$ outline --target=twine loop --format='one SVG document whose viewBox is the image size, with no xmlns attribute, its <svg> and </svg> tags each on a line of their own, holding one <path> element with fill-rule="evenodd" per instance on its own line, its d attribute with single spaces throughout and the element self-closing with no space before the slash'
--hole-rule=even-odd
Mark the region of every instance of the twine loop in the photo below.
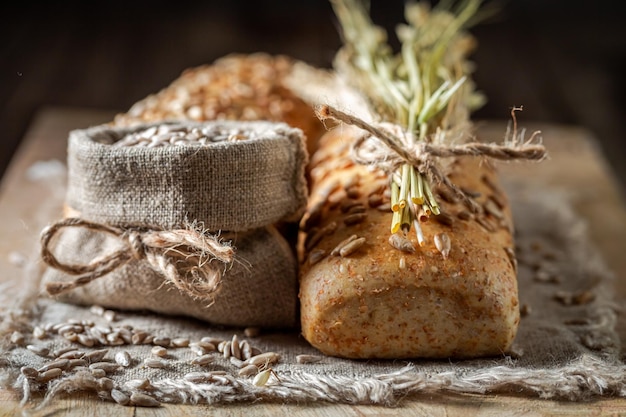
<svg viewBox="0 0 626 417">
<path fill-rule="evenodd" d="M 44 262 L 51 267 L 76 277 L 74 280 L 66 282 L 49 282 L 46 286 L 47 292 L 53 296 L 85 285 L 121 267 L 131 260 L 145 260 L 154 269 L 162 274 L 165 280 L 193 298 L 212 301 L 220 286 L 223 273 L 233 262 L 235 250 L 229 243 L 224 241 L 193 224 L 189 225 L 184 229 L 162 230 L 133 225 L 123 226 L 111 226 L 74 217 L 61 220 L 45 228 L 41 235 L 41 256 Z M 82 228 L 94 232 L 107 234 L 117 239 L 122 244 L 119 249 L 96 258 L 86 264 L 76 264 L 61 262 L 53 253 L 50 247 L 52 239 L 65 228 Z"/>
</svg>

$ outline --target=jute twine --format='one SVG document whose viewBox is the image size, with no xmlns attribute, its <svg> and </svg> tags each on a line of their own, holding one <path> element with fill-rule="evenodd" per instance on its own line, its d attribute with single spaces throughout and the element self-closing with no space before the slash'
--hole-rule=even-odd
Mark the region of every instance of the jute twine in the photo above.
<svg viewBox="0 0 626 417">
<path fill-rule="evenodd" d="M 412 165 L 419 173 L 425 175 L 431 183 L 442 184 L 458 197 L 468 209 L 475 213 L 480 211 L 481 207 L 465 192 L 450 181 L 438 164 L 437 159 L 464 156 L 485 157 L 502 161 L 523 160 L 542 161 L 548 156 L 544 146 L 538 142 L 539 131 L 534 132 L 525 143 L 518 135 L 514 112 L 520 108 L 514 108 L 512 114 L 514 125 L 512 139 L 502 145 L 492 143 L 472 142 L 443 144 L 441 139 L 436 144 L 434 139 L 423 141 L 414 140 L 412 132 L 407 132 L 397 125 L 388 123 L 371 124 L 357 117 L 341 111 L 328 105 L 323 105 L 316 108 L 316 114 L 321 121 L 332 120 L 355 126 L 367 132 L 353 143 L 351 151 L 352 158 L 356 163 L 375 166 L 391 174 L 404 164 Z M 444 138 L 448 132 L 438 131 L 433 138 Z M 379 139 L 371 142 L 371 138 Z"/>
<path fill-rule="evenodd" d="M 220 286 L 223 272 L 233 261 L 235 251 L 228 241 L 224 241 L 193 224 L 184 229 L 162 230 L 137 226 L 115 227 L 74 217 L 61 220 L 43 229 L 41 236 L 41 258 L 50 266 L 73 276 L 78 276 L 75 280 L 67 282 L 48 282 L 45 289 L 53 296 L 87 284 L 113 271 L 133 259 L 145 259 L 153 269 L 162 274 L 166 280 L 184 293 L 198 299 L 212 301 Z M 54 236 L 65 228 L 84 228 L 94 232 L 105 233 L 118 239 L 122 244 L 120 249 L 99 258 L 88 264 L 70 264 L 59 261 L 50 248 L 50 243 Z"/>
</svg>

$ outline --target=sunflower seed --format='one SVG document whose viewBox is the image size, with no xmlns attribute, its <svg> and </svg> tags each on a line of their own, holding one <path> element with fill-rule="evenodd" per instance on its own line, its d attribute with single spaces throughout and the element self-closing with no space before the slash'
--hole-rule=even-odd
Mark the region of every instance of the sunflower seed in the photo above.
<svg viewBox="0 0 626 417">
<path fill-rule="evenodd" d="M 446 188 L 441 187 L 437 189 L 437 193 L 440 198 L 444 201 L 453 204 L 457 202 L 458 202 L 458 200 L 456 196 L 450 190 Z"/>
<path fill-rule="evenodd" d="M 240 345 L 241 349 L 241 359 L 245 360 L 249 359 L 252 355 L 251 347 L 248 341 L 244 340 L 245 341 L 242 341 Z"/>
<path fill-rule="evenodd" d="M 205 336 L 200 339 L 201 344 L 202 343 L 208 343 L 213 345 L 216 346 L 221 342 L 224 340 L 222 339 L 217 337 L 209 336 Z"/>
<path fill-rule="evenodd" d="M 148 333 L 143 331 L 138 331 L 134 332 L 131 338 L 131 343 L 135 345 L 137 345 L 141 344 L 148 335 Z"/>
<path fill-rule="evenodd" d="M 366 213 L 367 209 L 366 206 L 360 203 L 358 204 L 357 204 L 348 209 L 347 214 L 362 214 Z"/>
<path fill-rule="evenodd" d="M 279 353 L 271 352 L 266 352 L 258 355 L 254 356 L 247 360 L 247 364 L 250 364 L 258 366 L 264 366 L 268 365 L 273 364 L 279 361 L 280 357 Z"/>
<path fill-rule="evenodd" d="M 20 369 L 20 371 L 25 377 L 30 378 L 37 378 L 39 375 L 39 371 L 32 367 L 25 366 Z"/>
<path fill-rule="evenodd" d="M 322 358 L 320 356 L 305 354 L 301 354 L 296 356 L 296 362 L 300 364 L 316 363 L 321 361 Z"/>
<path fill-rule="evenodd" d="M 104 314 L 105 310 L 102 306 L 98 305 L 92 305 L 90 308 L 90 312 L 95 315 L 100 316 L 101 316 Z"/>
<path fill-rule="evenodd" d="M 117 320 L 116 314 L 115 311 L 111 310 L 105 310 L 102 315 L 105 320 L 109 322 L 113 322 Z"/>
<path fill-rule="evenodd" d="M 478 224 L 483 227 L 486 231 L 491 232 L 495 232 L 495 226 L 485 218 L 481 216 L 479 216 L 475 218 L 475 219 Z"/>
<path fill-rule="evenodd" d="M 349 226 L 358 224 L 362 222 L 368 217 L 367 213 L 354 213 L 348 215 L 344 217 L 343 221 L 345 225 Z"/>
<path fill-rule="evenodd" d="M 160 406 L 160 402 L 149 395 L 137 392 L 133 392 L 130 397 L 130 402 L 135 405 L 143 407 L 156 407 Z"/>
<path fill-rule="evenodd" d="M 499 219 L 503 219 L 504 215 L 500 208 L 497 205 L 492 199 L 487 199 L 483 205 L 485 212 Z"/>
<path fill-rule="evenodd" d="M 525 303 L 520 306 L 520 314 L 523 318 L 524 317 L 528 316 L 531 312 L 532 310 L 529 304 L 528 304 Z"/>
<path fill-rule="evenodd" d="M 469 197 L 473 198 L 477 198 L 481 196 L 481 193 L 477 191 L 469 189 L 464 187 L 460 187 L 461 191 L 466 195 Z"/>
<path fill-rule="evenodd" d="M 451 244 L 450 239 L 448 235 L 444 233 L 439 233 L 434 236 L 434 241 L 435 245 L 438 250 L 442 255 L 444 259 L 447 259 L 451 249 Z"/>
<path fill-rule="evenodd" d="M 411 253 L 415 253 L 415 248 L 413 244 L 407 237 L 400 233 L 395 233 L 389 236 L 388 242 L 391 246 L 403 252 Z"/>
<path fill-rule="evenodd" d="M 88 363 L 86 360 L 79 358 L 75 358 L 77 359 L 69 359 L 68 369 L 73 369 L 77 367 L 85 367 L 89 364 Z"/>
<path fill-rule="evenodd" d="M 207 353 L 216 351 L 217 349 L 213 344 L 209 343 L 197 342 L 192 342 L 194 343 L 190 343 L 189 348 L 195 353 L 199 356 L 207 354 Z"/>
<path fill-rule="evenodd" d="M 146 358 L 145 360 L 144 358 L 144 365 L 150 368 L 156 368 L 163 369 L 167 367 L 167 363 L 161 359 L 150 358 Z"/>
<path fill-rule="evenodd" d="M 64 333 L 63 336 L 65 339 L 71 342 L 78 342 L 78 335 L 74 332 L 71 331 Z"/>
<path fill-rule="evenodd" d="M 131 358 L 129 352 L 125 351 L 120 351 L 115 354 L 115 362 L 121 366 L 126 367 L 130 366 L 131 362 Z"/>
<path fill-rule="evenodd" d="M 55 356 L 60 359 L 76 359 L 81 358 L 86 354 L 82 351 L 76 350 L 75 348 L 71 347 L 67 350 L 63 352 L 60 350 L 54 352 L 54 356 Z"/>
<path fill-rule="evenodd" d="M 89 369 L 90 372 L 94 378 L 101 378 L 106 376 L 107 374 L 107 372 L 103 369 Z"/>
<path fill-rule="evenodd" d="M 171 344 L 175 347 L 188 347 L 190 342 L 188 338 L 174 338 L 176 339 L 172 339 Z"/>
<path fill-rule="evenodd" d="M 191 343 L 189 346 L 190 350 L 194 353 L 199 356 L 205 355 L 207 352 L 200 346 L 194 343 Z"/>
<path fill-rule="evenodd" d="M 151 349 L 151 353 L 156 356 L 163 358 L 167 356 L 169 354 L 168 353 L 167 349 L 161 346 L 155 346 Z"/>
<path fill-rule="evenodd" d="M 38 382 L 47 382 L 58 377 L 62 375 L 62 369 L 58 368 L 52 368 L 44 372 L 41 372 L 37 378 Z"/>
<path fill-rule="evenodd" d="M 24 344 L 25 343 L 25 339 L 24 335 L 20 332 L 18 331 L 14 331 L 11 336 L 10 341 L 13 344 L 20 346 Z"/>
<path fill-rule="evenodd" d="M 190 382 L 197 383 L 209 382 L 211 379 L 213 375 L 211 373 L 207 372 L 190 372 L 184 375 L 184 379 Z"/>
<path fill-rule="evenodd" d="M 316 248 L 311 251 L 308 257 L 308 261 L 309 265 L 313 265 L 317 263 L 323 259 L 326 255 L 326 251 L 325 250 Z"/>
<path fill-rule="evenodd" d="M 334 249 L 329 253 L 333 256 L 338 256 L 340 255 L 340 251 L 344 246 L 353 241 L 357 239 L 359 237 L 355 234 L 353 234 L 336 245 Z"/>
<path fill-rule="evenodd" d="M 102 360 L 106 355 L 109 351 L 109 349 L 100 349 L 98 350 L 91 351 L 83 355 L 82 358 L 86 360 L 91 363 L 101 362 Z"/>
<path fill-rule="evenodd" d="M 440 214 L 433 216 L 436 221 L 441 224 L 447 226 L 452 226 L 454 222 L 454 220 L 452 216 L 445 212 L 440 212 Z"/>
<path fill-rule="evenodd" d="M 150 381 L 149 380 L 144 378 L 145 379 L 136 379 L 130 380 L 124 383 L 125 387 L 126 387 L 131 390 L 148 390 L 152 389 L 152 385 Z"/>
<path fill-rule="evenodd" d="M 97 387 L 98 391 L 102 391 L 109 392 L 114 388 L 114 381 L 111 379 L 106 377 L 102 377 L 98 379 L 97 380 Z"/>
<path fill-rule="evenodd" d="M 190 364 L 203 366 L 208 365 L 214 362 L 215 361 L 215 357 L 214 356 L 209 354 L 206 354 L 195 358 L 190 362 L 192 363 Z"/>
<path fill-rule="evenodd" d="M 255 375 L 259 372 L 259 368 L 255 365 L 247 365 L 240 369 L 238 373 L 239 376 L 251 376 Z"/>
<path fill-rule="evenodd" d="M 113 400 L 117 403 L 121 405 L 126 405 L 130 403 L 130 397 L 121 391 L 117 389 L 112 389 L 111 392 L 111 396 Z"/>
<path fill-rule="evenodd" d="M 64 324 L 64 325 L 57 329 L 57 333 L 63 336 L 68 333 L 82 333 L 84 329 L 83 328 L 82 326 L 73 324 Z"/>
<path fill-rule="evenodd" d="M 260 336 L 261 330 L 259 327 L 246 327 L 244 330 L 244 335 L 247 337 L 252 338 Z"/>
<path fill-rule="evenodd" d="M 230 347 L 231 351 L 231 355 L 237 359 L 241 360 L 241 352 L 240 343 L 236 334 L 232 338 Z"/>
<path fill-rule="evenodd" d="M 46 337 L 46 331 L 42 328 L 38 326 L 35 326 L 34 330 L 33 328 L 33 337 L 40 340 Z"/>
<path fill-rule="evenodd" d="M 155 345 L 165 347 L 169 347 L 170 345 L 171 339 L 168 337 L 155 337 L 152 342 Z"/>
<path fill-rule="evenodd" d="M 91 370 L 95 370 L 100 369 L 108 373 L 117 371 L 120 368 L 119 364 L 110 362 L 97 362 L 89 365 L 89 369 Z"/>
<path fill-rule="evenodd" d="M 84 334 L 78 334 L 78 342 L 83 345 L 87 347 L 93 347 L 95 344 L 95 340 L 91 337 Z"/>
<path fill-rule="evenodd" d="M 118 329 L 119 335 L 119 337 L 123 340 L 125 344 L 132 344 L 132 336 L 133 334 L 130 329 L 128 329 L 124 327 Z"/>
<path fill-rule="evenodd" d="M 366 241 L 366 237 L 360 237 L 350 242 L 345 245 L 340 249 L 339 253 L 341 257 L 345 257 L 349 256 L 355 252 L 359 249 L 364 245 Z"/>
<path fill-rule="evenodd" d="M 217 350 L 216 345 L 216 343 L 207 341 L 204 338 L 199 341 L 194 343 L 199 346 L 207 352 L 213 352 Z"/>
<path fill-rule="evenodd" d="M 123 345 L 124 343 L 123 339 L 121 338 L 119 330 L 113 330 L 112 332 L 106 335 L 107 344 L 109 344 L 115 346 Z"/>
<path fill-rule="evenodd" d="M 47 347 L 39 345 L 27 345 L 26 348 L 32 352 L 39 356 L 45 357 L 48 356 L 48 355 L 50 351 Z"/>
<path fill-rule="evenodd" d="M 471 219 L 472 218 L 472 214 L 468 211 L 466 210 L 462 210 L 457 213 L 457 217 L 461 220 L 462 220 L 466 221 Z"/>
<path fill-rule="evenodd" d="M 368 198 L 368 205 L 373 208 L 377 208 L 378 207 L 383 203 L 383 199 L 382 195 L 378 194 L 371 194 Z"/>
<path fill-rule="evenodd" d="M 504 247 L 504 250 L 512 266 L 514 271 L 517 272 L 518 264 L 514 249 L 510 247 Z"/>
<path fill-rule="evenodd" d="M 311 250 L 321 241 L 323 237 L 333 234 L 337 228 L 337 223 L 333 221 L 328 224 L 314 233 L 307 234 L 307 241 L 305 242 L 305 246 L 307 250 Z"/>
<path fill-rule="evenodd" d="M 38 372 L 42 373 L 47 371 L 53 368 L 65 369 L 68 367 L 69 363 L 69 359 L 57 359 L 55 360 L 50 362 L 44 365 L 38 369 Z"/>
<path fill-rule="evenodd" d="M 572 299 L 572 303 L 575 305 L 582 305 L 590 303 L 595 300 L 595 295 L 593 292 L 586 290 L 588 291 L 582 291 L 577 293 L 573 295 Z"/>
<path fill-rule="evenodd" d="M 232 345 L 231 341 L 226 341 L 223 346 L 222 349 L 222 351 L 224 359 L 229 359 L 231 356 L 231 345 Z"/>
<path fill-rule="evenodd" d="M 242 368 L 244 365 L 244 361 L 234 356 L 230 356 L 230 358 L 229 359 L 231 364 L 238 368 Z"/>
</svg>

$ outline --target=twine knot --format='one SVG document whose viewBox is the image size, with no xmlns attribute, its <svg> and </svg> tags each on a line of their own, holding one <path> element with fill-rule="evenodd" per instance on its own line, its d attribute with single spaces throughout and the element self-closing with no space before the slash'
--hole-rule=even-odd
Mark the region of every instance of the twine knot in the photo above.
<svg viewBox="0 0 626 417">
<path fill-rule="evenodd" d="M 126 239 L 133 258 L 137 260 L 143 259 L 145 256 L 145 249 L 144 244 L 141 238 L 141 234 L 137 231 L 133 230 L 127 230 L 124 235 Z"/>
<path fill-rule="evenodd" d="M 451 182 L 437 163 L 437 159 L 462 156 L 481 156 L 503 161 L 518 160 L 528 160 L 541 161 L 547 157 L 546 148 L 535 140 L 541 132 L 535 131 L 528 141 L 524 142 L 518 138 L 514 112 L 519 108 L 514 108 L 512 112 L 514 123 L 512 139 L 502 145 L 479 142 L 469 142 L 454 144 L 442 144 L 443 140 L 427 141 L 416 141 L 412 132 L 408 132 L 396 124 L 382 123 L 374 125 L 327 105 L 316 107 L 316 114 L 321 121 L 334 120 L 358 127 L 367 133 L 352 143 L 351 156 L 355 162 L 364 165 L 373 165 L 391 174 L 404 164 L 411 165 L 421 174 L 427 177 L 431 183 L 442 184 L 461 200 L 465 206 L 473 212 L 478 212 L 482 209 L 471 196 Z M 441 130 L 438 134 L 442 139 L 446 132 Z M 372 138 L 378 139 L 372 142 Z"/>
<path fill-rule="evenodd" d="M 53 296 L 87 284 L 121 267 L 131 260 L 146 260 L 152 268 L 161 273 L 166 281 L 172 284 L 184 293 L 194 298 L 213 302 L 214 297 L 220 287 L 223 271 L 231 265 L 234 259 L 234 249 L 229 242 L 222 242 L 217 237 L 191 224 L 186 229 L 162 230 L 137 226 L 113 226 L 89 221 L 75 217 L 59 221 L 45 228 L 41 235 L 41 258 L 49 266 L 76 277 L 74 280 L 66 282 L 51 282 L 46 285 L 47 292 Z M 51 252 L 50 241 L 63 229 L 79 227 L 94 232 L 107 234 L 118 239 L 121 244 L 121 248 L 97 258 L 86 264 L 75 264 L 62 262 Z"/>
</svg>

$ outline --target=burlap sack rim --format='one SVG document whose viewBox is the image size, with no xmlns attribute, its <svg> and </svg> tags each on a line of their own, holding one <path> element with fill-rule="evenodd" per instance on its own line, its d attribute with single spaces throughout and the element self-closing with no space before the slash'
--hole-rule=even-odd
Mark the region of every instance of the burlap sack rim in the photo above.
<svg viewBox="0 0 626 417">
<path fill-rule="evenodd" d="M 202 122 L 169 120 L 162 122 L 152 122 L 134 125 L 130 127 L 118 127 L 107 124 L 94 126 L 84 129 L 76 129 L 70 132 L 68 142 L 68 154 L 76 153 L 78 157 L 104 152 L 107 158 L 117 161 L 143 159 L 167 159 L 192 157 L 196 158 L 203 157 L 210 159 L 213 152 L 236 155 L 239 151 L 251 146 L 277 150 L 284 146 L 288 147 L 290 159 L 285 165 L 289 172 L 280 175 L 288 175 L 288 181 L 292 186 L 287 197 L 274 199 L 273 206 L 264 207 L 264 217 L 251 205 L 242 203 L 232 208 L 233 217 L 225 224 L 206 225 L 208 229 L 228 231 L 243 231 L 283 222 L 292 222 L 299 218 L 306 206 L 308 195 L 308 186 L 306 178 L 306 168 L 309 158 L 306 148 L 306 137 L 301 129 L 291 127 L 283 122 L 255 121 L 208 121 Z M 115 147 L 111 145 L 125 135 L 159 125 L 194 127 L 207 126 L 245 129 L 251 131 L 256 130 L 262 132 L 256 137 L 241 141 L 227 142 L 220 141 L 206 145 L 193 146 L 174 146 L 147 148 L 143 147 Z M 109 215 L 100 213 L 106 209 L 97 204 L 90 208 L 89 203 L 77 198 L 77 193 L 70 180 L 66 196 L 66 203 L 86 219 L 115 225 L 129 223 Z M 182 218 L 174 224 L 160 224 L 154 226 L 169 227 L 181 227 L 185 223 L 198 219 L 188 219 L 183 209 Z M 246 216 L 255 218 L 253 223 L 242 221 Z M 72 164 L 70 163 L 70 172 L 68 178 L 72 176 Z M 278 173 L 282 167 L 275 167 Z M 267 200 L 272 205 L 272 199 Z"/>
</svg>

